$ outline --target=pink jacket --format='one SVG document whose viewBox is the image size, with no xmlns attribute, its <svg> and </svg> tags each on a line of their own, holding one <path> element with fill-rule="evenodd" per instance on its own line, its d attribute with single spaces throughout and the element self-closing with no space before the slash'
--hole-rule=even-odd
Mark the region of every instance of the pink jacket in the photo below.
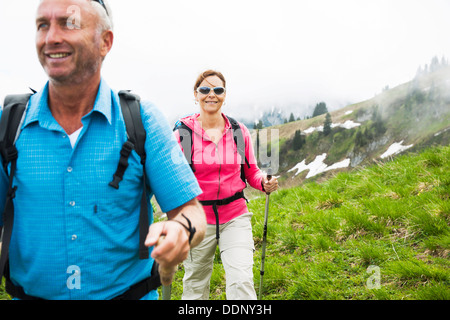
<svg viewBox="0 0 450 320">
<path fill-rule="evenodd" d="M 227 198 L 232 196 L 246 187 L 240 176 L 241 168 L 241 159 L 234 141 L 230 122 L 223 113 L 222 115 L 226 122 L 224 132 L 217 145 L 210 139 L 197 120 L 200 114 L 195 114 L 181 119 L 193 132 L 192 160 L 194 167 L 196 177 L 203 192 L 198 198 L 200 201 L 207 200 L 218 200 Z M 247 128 L 239 122 L 245 142 L 245 154 L 250 165 L 250 169 L 245 163 L 245 174 L 248 184 L 254 188 L 262 191 L 262 180 L 264 175 L 257 166 L 256 159 L 254 153 L 250 134 Z M 238 216 L 248 212 L 248 210 L 245 199 L 241 198 L 223 206 L 218 206 L 219 220 L 219 224 L 225 223 Z M 209 224 L 216 224 L 214 212 L 211 206 L 204 206 L 207 222 Z M 175 135 L 179 143 L 181 148 L 179 132 L 175 130 Z"/>
</svg>

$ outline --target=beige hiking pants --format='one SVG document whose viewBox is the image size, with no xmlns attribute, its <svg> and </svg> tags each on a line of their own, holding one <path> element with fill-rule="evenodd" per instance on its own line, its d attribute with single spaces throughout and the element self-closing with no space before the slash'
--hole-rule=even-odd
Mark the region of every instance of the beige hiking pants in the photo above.
<svg viewBox="0 0 450 320">
<path fill-rule="evenodd" d="M 252 213 L 246 213 L 226 223 L 220 225 L 220 231 L 219 248 L 224 269 L 226 276 L 226 295 L 228 300 L 256 300 L 256 295 L 253 283 L 253 260 L 254 244 L 252 234 L 251 219 Z M 210 287 L 210 279 L 212 274 L 213 268 L 214 257 L 217 245 L 216 234 L 216 225 L 207 225 L 206 233 L 203 241 L 196 247 L 192 249 L 189 256 L 184 262 L 185 274 L 183 280 L 183 289 L 182 300 L 205 300 L 209 299 Z"/>
</svg>

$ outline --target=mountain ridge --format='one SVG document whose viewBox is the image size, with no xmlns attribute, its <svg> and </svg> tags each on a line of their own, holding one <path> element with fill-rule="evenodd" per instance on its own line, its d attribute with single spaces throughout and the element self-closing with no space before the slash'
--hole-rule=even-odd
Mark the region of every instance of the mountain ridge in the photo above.
<svg viewBox="0 0 450 320">
<path fill-rule="evenodd" d="M 267 149 L 271 150 L 271 143 L 277 144 L 279 152 L 279 169 L 277 173 L 279 180 L 284 181 L 287 186 L 292 186 L 300 184 L 307 178 L 312 178 L 308 172 L 307 166 L 326 154 L 323 163 L 326 168 L 347 160 L 349 165 L 337 170 L 349 170 L 375 162 L 391 158 L 400 153 L 410 151 L 415 152 L 432 145 L 448 145 L 450 141 L 450 67 L 446 65 L 431 72 L 418 74 L 413 80 L 390 89 L 386 89 L 381 93 L 370 99 L 357 103 L 351 104 L 343 108 L 329 112 L 332 122 L 331 131 L 328 135 L 324 135 L 323 128 L 326 114 L 307 119 L 290 122 L 273 126 L 258 130 L 251 130 L 255 151 L 258 156 L 260 144 L 267 144 Z M 299 150 L 294 150 L 293 143 L 296 131 L 300 131 L 303 139 L 303 145 Z M 259 141 L 258 136 L 263 130 L 267 130 L 267 141 Z M 293 169 L 302 162 L 305 166 L 305 170 L 295 173 Z M 328 170 L 321 173 L 319 169 L 318 176 L 332 175 L 335 170 Z M 278 134 L 278 141 L 271 141 L 271 133 L 275 129 Z M 264 168 L 267 164 L 259 163 Z"/>
</svg>

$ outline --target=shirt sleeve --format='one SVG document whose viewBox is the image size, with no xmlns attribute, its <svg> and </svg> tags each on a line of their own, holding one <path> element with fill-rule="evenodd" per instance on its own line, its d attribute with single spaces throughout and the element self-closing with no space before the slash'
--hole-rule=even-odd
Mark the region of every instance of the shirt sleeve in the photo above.
<svg viewBox="0 0 450 320">
<path fill-rule="evenodd" d="M 167 120 L 160 110 L 153 105 L 147 102 L 142 102 L 142 117 L 145 129 L 147 133 L 145 147 L 147 156 L 145 168 L 150 188 L 163 212 L 167 212 L 176 208 L 182 205 L 196 197 L 202 193 L 197 181 L 191 169 L 184 156 Z"/>
<path fill-rule="evenodd" d="M 254 152 L 252 140 L 249 131 L 245 125 L 240 124 L 244 136 L 245 146 L 245 153 L 250 165 L 250 169 L 246 163 L 244 166 L 244 170 L 245 176 L 249 184 L 254 188 L 258 190 L 263 191 L 262 182 L 264 175 L 261 171 L 257 165 L 257 161 Z"/>
</svg>

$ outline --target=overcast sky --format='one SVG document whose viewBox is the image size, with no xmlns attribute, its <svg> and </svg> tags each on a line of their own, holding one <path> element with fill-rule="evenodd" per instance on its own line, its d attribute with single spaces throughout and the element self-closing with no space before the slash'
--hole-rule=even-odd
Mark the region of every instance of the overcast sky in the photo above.
<svg viewBox="0 0 450 320">
<path fill-rule="evenodd" d="M 296 115 L 301 115 L 307 107 L 324 100 L 331 109 L 370 98 L 387 85 L 393 87 L 412 79 L 418 67 L 430 62 L 433 56 L 450 58 L 450 0 L 243 0 L 110 0 L 115 24 L 115 43 L 103 66 L 103 77 L 115 89 L 132 89 L 146 99 L 153 101 L 171 121 L 176 117 L 196 111 L 192 90 L 195 79 L 201 71 L 211 68 L 223 72 L 227 80 L 227 104 L 223 111 L 236 116 L 259 114 L 262 109 L 273 107 L 295 108 Z M 29 86 L 40 90 L 47 78 L 37 59 L 34 44 L 35 28 L 34 21 L 38 0 L 11 1 L 0 0 L 0 98 L 9 93 L 26 91 Z"/>
</svg>

